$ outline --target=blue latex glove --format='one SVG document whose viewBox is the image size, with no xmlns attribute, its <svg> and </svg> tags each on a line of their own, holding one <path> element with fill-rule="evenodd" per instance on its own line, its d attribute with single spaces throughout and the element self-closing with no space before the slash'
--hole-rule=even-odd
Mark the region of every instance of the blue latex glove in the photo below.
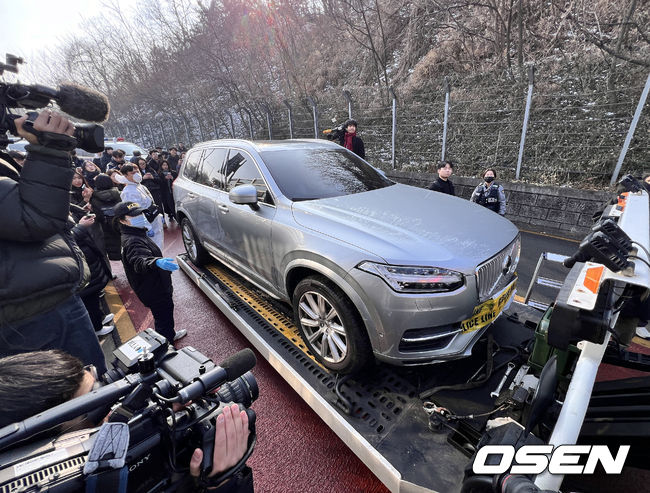
<svg viewBox="0 0 650 493">
<path fill-rule="evenodd" d="M 156 265 L 160 268 L 167 271 L 175 271 L 179 269 L 179 267 L 174 261 L 172 258 L 161 258 L 156 260 Z"/>
</svg>

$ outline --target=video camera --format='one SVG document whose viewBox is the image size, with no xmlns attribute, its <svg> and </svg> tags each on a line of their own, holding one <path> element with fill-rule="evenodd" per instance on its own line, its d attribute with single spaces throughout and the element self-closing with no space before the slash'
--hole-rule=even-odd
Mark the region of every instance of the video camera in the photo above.
<svg viewBox="0 0 650 493">
<path fill-rule="evenodd" d="M 24 108 L 28 110 L 35 110 L 48 106 L 52 100 L 56 102 L 62 111 L 76 118 L 96 122 L 104 122 L 108 117 L 110 108 L 107 98 L 96 91 L 71 83 L 62 83 L 57 90 L 41 85 L 27 85 L 19 83 L 7 83 L 0 81 L 0 149 L 5 149 L 12 141 L 6 136 L 7 132 L 18 137 L 15 121 L 22 115 L 9 114 L 8 108 Z M 73 139 L 62 138 L 57 134 L 50 134 L 33 130 L 33 123 L 37 116 L 37 112 L 29 111 L 28 118 L 24 126 L 25 130 L 35 134 L 41 143 L 68 150 L 79 147 L 89 152 L 101 152 L 104 147 L 104 128 L 94 123 L 75 124 Z M 0 76 L 6 71 L 18 73 L 18 64 L 23 63 L 22 58 L 7 54 L 5 64 L 0 63 Z"/>
<path fill-rule="evenodd" d="M 190 458 L 195 448 L 203 449 L 202 475 L 211 472 L 216 419 L 226 406 L 236 402 L 248 415 L 250 432 L 247 452 L 237 466 L 216 478 L 220 482 L 242 467 L 252 452 L 255 444 L 255 414 L 249 407 L 258 396 L 258 385 L 250 371 L 256 363 L 254 354 L 249 348 L 237 353 L 218 365 L 193 347 L 174 350 L 164 337 L 149 328 L 114 351 L 115 360 L 99 388 L 25 420 L 0 429 L 0 493 L 18 491 L 22 487 L 40 484 L 51 492 L 83 491 L 90 481 L 128 486 L 128 493 L 176 491 L 188 478 Z M 55 438 L 42 438 L 42 433 L 56 428 L 60 434 L 71 421 L 82 417 L 96 426 L 110 412 L 107 422 L 100 428 L 91 428 L 64 434 Z"/>
</svg>

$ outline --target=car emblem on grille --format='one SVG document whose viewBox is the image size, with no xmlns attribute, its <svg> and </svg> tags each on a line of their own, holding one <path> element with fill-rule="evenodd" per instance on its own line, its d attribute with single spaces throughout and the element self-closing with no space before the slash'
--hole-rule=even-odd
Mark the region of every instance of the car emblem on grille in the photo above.
<svg viewBox="0 0 650 493">
<path fill-rule="evenodd" d="M 505 275 L 507 274 L 512 262 L 512 259 L 510 255 L 507 255 L 504 259 L 502 265 L 502 274 Z"/>
</svg>

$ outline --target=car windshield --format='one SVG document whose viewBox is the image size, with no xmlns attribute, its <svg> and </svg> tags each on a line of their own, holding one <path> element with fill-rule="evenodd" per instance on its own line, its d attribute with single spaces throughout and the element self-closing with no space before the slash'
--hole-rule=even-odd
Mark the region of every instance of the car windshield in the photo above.
<svg viewBox="0 0 650 493">
<path fill-rule="evenodd" d="M 390 186 L 394 183 L 355 155 L 343 149 L 319 149 L 263 150 L 260 154 L 273 178 L 283 195 L 293 201 L 313 200 L 354 194 L 378 189 Z"/>
</svg>

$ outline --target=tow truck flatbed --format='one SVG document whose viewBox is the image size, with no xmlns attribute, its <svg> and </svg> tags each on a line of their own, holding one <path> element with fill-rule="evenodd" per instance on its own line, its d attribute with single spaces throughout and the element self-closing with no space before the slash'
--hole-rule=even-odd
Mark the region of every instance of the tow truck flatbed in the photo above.
<svg viewBox="0 0 650 493">
<path fill-rule="evenodd" d="M 501 315 L 476 345 L 471 357 L 456 361 L 426 366 L 401 368 L 378 364 L 367 374 L 339 381 L 340 377 L 323 368 L 306 349 L 291 317 L 291 309 L 257 289 L 217 261 L 205 266 L 194 266 L 184 254 L 177 257 L 179 265 L 188 276 L 229 319 L 273 367 L 339 437 L 391 491 L 406 493 L 459 491 L 471 450 L 464 453 L 447 439 L 454 433 L 451 429 L 429 430 L 429 418 L 418 395 L 423 391 L 442 385 L 455 385 L 465 383 L 486 360 L 486 334 L 491 333 L 496 343 L 513 351 L 518 344 L 532 338 L 532 331 L 512 310 Z M 494 399 L 489 397 L 504 373 L 498 371 L 481 387 L 468 390 L 436 393 L 430 400 L 460 415 L 486 413 L 494 408 Z M 517 312 L 535 323 L 540 317 L 539 312 L 517 304 Z M 487 418 L 468 421 L 479 431 Z M 494 366 L 506 358 L 507 350 L 495 355 Z M 346 400 L 351 406 L 350 412 L 346 413 Z"/>
</svg>

